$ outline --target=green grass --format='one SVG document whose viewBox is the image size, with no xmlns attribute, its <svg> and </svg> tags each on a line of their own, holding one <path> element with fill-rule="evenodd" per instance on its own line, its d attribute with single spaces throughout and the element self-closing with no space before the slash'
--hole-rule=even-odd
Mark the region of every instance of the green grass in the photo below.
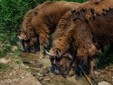
<svg viewBox="0 0 113 85">
<path fill-rule="evenodd" d="M 0 73 L 4 71 L 4 70 L 8 68 L 8 64 L 0 64 Z"/>
<path fill-rule="evenodd" d="M 109 65 L 112 64 L 113 64 L 113 51 L 111 50 L 110 49 L 110 45 L 108 45 L 104 47 L 104 52 L 102 53 L 97 54 L 96 56 L 98 60 L 99 61 L 97 66 L 100 68 L 104 68 Z"/>
</svg>

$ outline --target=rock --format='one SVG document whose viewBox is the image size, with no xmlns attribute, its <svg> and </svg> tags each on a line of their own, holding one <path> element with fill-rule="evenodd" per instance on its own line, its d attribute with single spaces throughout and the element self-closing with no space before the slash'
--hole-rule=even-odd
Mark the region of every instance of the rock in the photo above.
<svg viewBox="0 0 113 85">
<path fill-rule="evenodd" d="M 44 80 L 46 81 L 50 81 L 50 78 L 49 77 L 45 77 Z"/>
<path fill-rule="evenodd" d="M 39 73 L 37 73 L 37 76 L 42 77 L 43 77 L 43 75 Z"/>
<path fill-rule="evenodd" d="M 101 72 L 95 71 L 94 70 L 94 74 L 98 76 L 100 73 Z"/>
<path fill-rule="evenodd" d="M 110 83 L 105 81 L 102 81 L 97 84 L 99 85 L 112 85 Z"/>
<path fill-rule="evenodd" d="M 41 81 L 43 80 L 43 77 L 40 77 L 38 78 L 40 82 Z"/>
<path fill-rule="evenodd" d="M 0 58 L 0 64 L 6 64 L 10 62 L 11 61 L 10 58 L 6 57 L 2 58 Z"/>
<path fill-rule="evenodd" d="M 13 46 L 11 50 L 12 52 L 13 50 L 13 52 L 17 50 L 19 48 L 17 46 Z"/>
</svg>

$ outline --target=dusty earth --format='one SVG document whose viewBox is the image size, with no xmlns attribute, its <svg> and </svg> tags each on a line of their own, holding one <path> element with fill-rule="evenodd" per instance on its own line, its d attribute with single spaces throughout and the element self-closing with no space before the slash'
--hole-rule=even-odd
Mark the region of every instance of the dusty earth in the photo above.
<svg viewBox="0 0 113 85">
<path fill-rule="evenodd" d="M 38 54 L 22 54 L 22 56 L 21 56 L 24 63 L 24 64 L 28 65 L 32 72 L 33 76 L 37 78 L 42 84 L 43 85 L 90 85 L 84 76 L 82 77 L 78 80 L 75 79 L 76 76 L 69 77 L 65 78 L 59 75 L 52 74 L 50 71 L 50 66 L 51 66 L 50 64 L 49 57 L 46 55 L 44 59 L 39 59 L 39 58 Z M 103 69 L 96 69 L 95 74 L 95 82 L 99 85 L 113 85 L 113 64 L 112 64 L 108 66 Z"/>
<path fill-rule="evenodd" d="M 20 58 L 16 60 L 16 59 L 11 60 L 6 66 L 6 68 L 2 71 L 0 71 L 0 85 L 90 85 L 86 79 L 85 77 L 82 77 L 78 80 L 75 79 L 75 76 L 69 77 L 67 77 L 65 78 L 59 75 L 56 75 L 50 72 L 50 65 L 51 67 L 50 63 L 48 55 L 47 57 L 46 55 L 44 59 L 39 59 L 39 58 L 38 54 L 33 54 L 23 53 L 17 58 Z M 96 85 L 113 85 L 113 66 L 112 64 L 103 69 L 97 69 L 95 72 L 95 79 L 96 83 L 99 83 Z"/>
<path fill-rule="evenodd" d="M 30 71 L 30 70 L 25 69 L 28 68 L 28 67 L 23 64 L 21 63 L 23 62 L 19 63 L 20 62 L 17 58 L 17 60 L 12 60 L 10 61 L 6 64 L 7 63 L 3 64 L 0 63 L 0 66 L 4 65 L 3 67 L 5 68 L 2 68 L 0 67 L 0 85 L 43 85 L 34 77 L 33 76 Z"/>
</svg>

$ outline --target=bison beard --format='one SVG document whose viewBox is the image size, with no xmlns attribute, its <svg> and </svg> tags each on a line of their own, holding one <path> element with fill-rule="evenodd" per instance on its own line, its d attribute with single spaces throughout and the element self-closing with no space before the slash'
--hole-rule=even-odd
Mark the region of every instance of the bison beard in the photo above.
<svg viewBox="0 0 113 85">
<path fill-rule="evenodd" d="M 28 34 L 25 36 L 30 37 L 30 42 L 32 42 L 32 35 L 29 34 L 31 31 L 32 33 L 31 29 L 36 32 L 37 35 L 39 35 L 39 39 L 38 37 L 40 44 L 39 42 L 40 46 L 40 56 L 41 54 L 43 58 L 44 51 L 44 47 L 47 47 L 48 39 L 50 34 L 55 31 L 56 27 L 57 24 L 62 15 L 66 13 L 64 12 L 68 12 L 67 11 L 77 7 L 77 5 L 79 5 L 78 3 L 72 2 L 59 1 L 57 2 L 46 2 L 36 7 L 29 12 L 27 14 L 22 24 L 22 30 L 26 32 Z M 56 7 L 57 5 L 57 9 Z M 28 44 L 29 46 L 29 43 Z"/>
</svg>

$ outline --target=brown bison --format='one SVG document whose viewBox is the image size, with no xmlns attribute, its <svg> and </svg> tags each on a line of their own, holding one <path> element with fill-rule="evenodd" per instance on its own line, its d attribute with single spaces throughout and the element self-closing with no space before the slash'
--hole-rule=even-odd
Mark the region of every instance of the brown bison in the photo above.
<svg viewBox="0 0 113 85">
<path fill-rule="evenodd" d="M 88 2 L 83 4 L 83 8 L 81 4 L 81 6 L 77 12 L 76 10 L 74 14 L 73 15 L 74 19 L 73 17 L 73 20 L 75 24 L 75 28 L 74 26 L 75 31 L 74 38 L 76 41 L 75 43 L 77 48 L 77 57 L 84 61 L 85 60 L 88 58 L 91 59 L 90 62 L 91 63 L 90 66 L 91 67 L 90 71 L 93 76 L 93 66 L 94 62 L 93 61 L 93 57 L 95 54 L 97 50 L 97 46 L 94 44 L 97 43 L 97 45 L 101 47 L 107 44 L 111 44 L 112 46 L 113 42 L 113 35 L 112 37 L 113 30 L 112 25 L 113 27 L 112 17 L 113 19 L 113 11 L 112 13 L 113 9 L 112 10 L 113 6 L 113 1 L 109 0 L 102 0 L 97 3 L 92 2 L 94 1 L 90 1 Z"/>
<path fill-rule="evenodd" d="M 84 3 L 76 9 L 75 10 L 73 13 L 73 18 L 72 22 L 73 26 L 73 32 L 71 37 L 73 38 L 75 42 L 76 52 L 76 62 L 77 66 L 80 66 L 86 64 L 84 63 L 88 63 L 90 68 L 90 72 L 92 76 L 93 74 L 94 58 L 94 56 L 97 50 L 97 46 L 95 44 L 96 42 L 98 46 L 101 46 L 101 47 L 107 44 L 113 44 L 113 21 L 112 23 L 113 15 L 113 1 L 111 0 L 95 0 L 97 1 L 92 0 L 85 3 Z M 55 53 L 52 49 L 54 48 L 51 48 L 50 53 L 51 55 L 51 51 L 53 56 Z M 59 54 L 61 53 L 56 53 Z M 69 25 L 68 27 L 70 27 Z M 59 43 L 61 43 L 60 41 Z M 102 46 L 100 45 L 102 44 Z M 66 44 L 65 46 L 67 46 Z"/>
<path fill-rule="evenodd" d="M 72 2 L 58 1 L 56 2 L 46 2 L 36 7 L 27 13 L 27 14 L 22 24 L 22 30 L 26 36 L 27 39 L 25 39 L 23 40 L 28 40 L 29 38 L 30 42 L 29 40 L 30 43 L 32 40 L 32 36 L 35 37 L 32 34 L 32 32 L 35 32 L 37 35 L 39 40 L 40 46 L 40 57 L 42 57 L 44 52 L 44 47 L 46 47 L 48 42 L 49 35 L 53 32 L 55 31 L 56 27 L 57 24 L 62 15 L 63 15 L 68 11 L 72 9 L 74 9 L 80 4 L 78 3 Z M 20 36 L 18 37 L 21 39 L 24 39 L 20 37 L 22 36 Z M 36 41 L 32 41 L 34 42 L 36 42 Z M 36 38 L 35 40 L 37 40 Z"/>
<path fill-rule="evenodd" d="M 71 72 L 73 68 L 73 63 L 74 65 L 73 61 L 75 60 L 75 48 L 73 47 L 75 47 L 72 40 L 71 36 L 73 32 L 74 31 L 70 31 L 69 29 L 69 33 L 67 28 L 65 35 L 64 33 L 62 34 L 61 32 L 62 35 L 55 38 L 52 43 L 52 47 L 48 53 L 46 50 L 46 53 L 50 56 L 50 60 L 52 64 L 52 69 L 53 67 L 55 74 L 57 71 L 59 75 L 60 74 L 64 76 L 65 78 L 66 76 L 67 75 L 71 75 L 70 72 Z M 55 62 L 54 64 L 54 60 L 58 60 Z"/>
<path fill-rule="evenodd" d="M 72 55 L 69 54 L 71 53 L 67 53 L 61 57 L 50 58 L 51 66 L 52 64 L 51 68 L 51 72 L 52 72 L 58 75 L 63 75 L 61 76 L 66 77 L 67 75 L 71 76 L 70 71 L 72 71 L 73 67 L 72 64 L 73 66 L 73 60 L 74 60 Z"/>
</svg>

